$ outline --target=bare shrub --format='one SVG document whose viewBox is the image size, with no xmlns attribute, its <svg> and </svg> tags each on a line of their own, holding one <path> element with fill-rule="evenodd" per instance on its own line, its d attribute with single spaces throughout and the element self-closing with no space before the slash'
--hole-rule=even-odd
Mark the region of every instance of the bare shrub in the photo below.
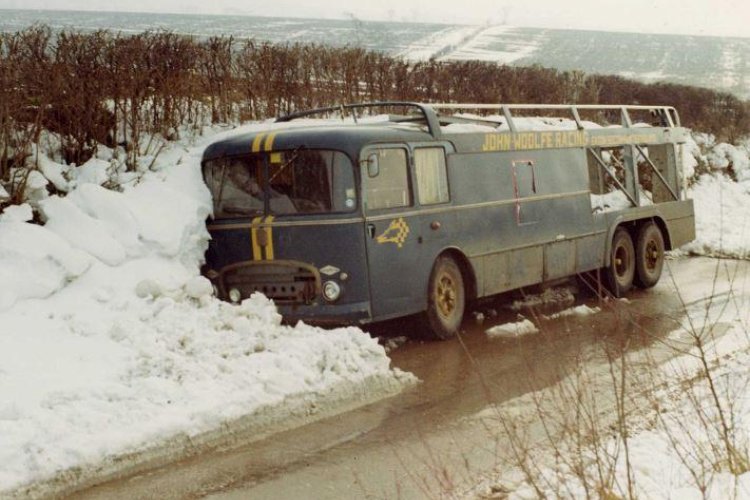
<svg viewBox="0 0 750 500">
<path fill-rule="evenodd" d="M 104 31 L 85 33 L 67 30 L 54 33 L 47 27 L 35 26 L 19 32 L 0 34 L 0 181 L 7 183 L 12 169 L 24 164 L 29 144 L 36 142 L 44 127 L 60 136 L 61 156 L 69 163 L 81 164 L 95 154 L 98 143 L 126 148 L 128 169 L 136 169 L 144 138 L 155 133 L 166 139 L 175 139 L 183 127 L 265 118 L 302 109 L 352 101 L 395 100 L 465 102 L 523 102 L 554 103 L 563 102 L 675 104 L 688 126 L 714 133 L 721 140 L 737 138 L 750 132 L 750 105 L 728 94 L 673 84 L 644 84 L 614 76 L 588 75 L 578 71 L 563 72 L 539 66 L 513 67 L 478 61 L 442 62 L 434 60 L 414 63 L 354 47 L 334 48 L 316 45 L 262 43 L 251 40 L 240 44 L 231 37 L 198 38 L 161 31 L 126 35 Z"/>
</svg>

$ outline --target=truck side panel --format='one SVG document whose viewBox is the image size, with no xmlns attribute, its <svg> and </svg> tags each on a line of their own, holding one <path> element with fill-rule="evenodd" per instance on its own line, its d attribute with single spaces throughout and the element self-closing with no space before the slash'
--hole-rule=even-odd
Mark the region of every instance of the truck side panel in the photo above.
<svg viewBox="0 0 750 500">
<path fill-rule="evenodd" d="M 528 151 L 517 153 L 478 153 L 450 155 L 449 172 L 456 204 L 462 207 L 460 230 L 455 236 L 475 269 L 479 297 L 562 277 L 599 267 L 602 263 L 605 229 L 604 225 L 595 226 L 591 211 L 588 172 L 583 149 L 563 149 L 552 151 Z"/>
</svg>

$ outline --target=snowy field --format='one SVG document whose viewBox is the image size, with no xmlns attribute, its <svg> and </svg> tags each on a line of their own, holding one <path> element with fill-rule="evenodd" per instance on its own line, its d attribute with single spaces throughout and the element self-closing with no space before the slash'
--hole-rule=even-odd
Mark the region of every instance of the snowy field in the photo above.
<svg viewBox="0 0 750 500">
<path fill-rule="evenodd" d="M 432 59 L 439 59 L 442 55 L 454 52 L 457 48 L 467 43 L 483 30 L 474 26 L 454 26 L 447 27 L 435 33 L 429 35 L 410 44 L 401 51 L 396 53 L 394 57 L 404 58 L 413 61 L 426 61 Z"/>
<path fill-rule="evenodd" d="M 532 57 L 535 52 L 539 50 L 544 38 L 544 30 L 533 36 L 518 36 L 513 27 L 502 25 L 484 29 L 473 37 L 456 46 L 453 51 L 443 54 L 443 60 L 475 60 L 493 62 L 504 64 L 511 64 L 522 59 Z"/>
<path fill-rule="evenodd" d="M 0 216 L 0 385 L 0 492 L 12 490 L 31 482 L 55 478 L 74 481 L 114 469 L 116 456 L 142 457 L 161 446 L 178 452 L 181 446 L 254 414 L 265 423 L 282 422 L 296 413 L 312 412 L 320 401 L 360 404 L 394 394 L 415 382 L 412 376 L 392 368 L 384 347 L 355 327 L 328 331 L 304 325 L 283 326 L 273 304 L 259 294 L 237 306 L 218 301 L 198 270 L 209 237 L 204 222 L 212 206 L 200 175 L 199 158 L 208 142 L 232 133 L 207 129 L 200 139 L 169 144 L 150 168 L 128 173 L 117 168 L 117 152 L 102 147 L 97 157 L 74 169 L 38 152 L 39 171 L 30 176 L 26 192 L 29 204 L 6 209 Z M 711 136 L 696 133 L 686 149 L 684 169 L 694 180 L 688 193 L 695 199 L 698 237 L 676 254 L 746 258 L 750 243 L 747 218 L 750 213 L 750 165 L 748 145 L 717 144 Z M 750 359 L 739 312 L 718 351 L 732 360 L 721 367 L 738 367 Z M 538 331 L 530 320 L 491 328 L 489 336 L 513 337 Z M 644 474 L 657 474 L 668 459 L 644 462 Z M 642 451 L 659 440 L 646 433 L 633 439 Z M 599 312 L 594 308 L 573 308 L 561 314 L 583 316 Z M 45 225 L 30 224 L 33 204 Z M 52 183 L 65 197 L 47 195 L 46 183 Z M 122 186 L 122 192 L 101 187 L 112 179 Z"/>
<path fill-rule="evenodd" d="M 76 466 L 65 478 L 76 480 L 116 467 L 106 459 L 125 454 L 151 453 L 160 445 L 179 452 L 179 439 L 192 446 L 191 439 L 256 414 L 260 423 L 283 422 L 297 412 L 322 413 L 316 406 L 361 404 L 393 394 L 415 382 L 412 376 L 393 369 L 383 347 L 356 327 L 328 331 L 304 325 L 282 326 L 274 305 L 260 294 L 235 306 L 214 299 L 210 283 L 199 275 L 199 267 L 209 237 L 204 222 L 211 209 L 209 194 L 202 182 L 199 161 L 204 145 L 173 144 L 159 156 L 153 169 L 130 173 L 112 171 L 112 151 L 103 149 L 98 156 L 76 170 L 41 156 L 41 172 L 33 174 L 26 192 L 47 223 L 43 226 L 27 223 L 32 214 L 30 205 L 8 208 L 0 217 L 0 391 L 0 493 L 33 481 L 47 479 Z M 65 197 L 45 195 L 47 181 L 70 193 Z M 99 186 L 112 177 L 124 187 L 121 193 Z"/>
</svg>

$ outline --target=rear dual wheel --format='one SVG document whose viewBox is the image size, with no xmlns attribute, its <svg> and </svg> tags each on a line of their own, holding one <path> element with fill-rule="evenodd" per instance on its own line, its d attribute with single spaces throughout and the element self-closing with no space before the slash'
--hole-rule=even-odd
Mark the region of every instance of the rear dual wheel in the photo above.
<svg viewBox="0 0 750 500">
<path fill-rule="evenodd" d="M 636 273 L 634 277 L 634 283 L 641 288 L 649 288 L 654 286 L 659 280 L 663 269 L 665 245 L 662 233 L 658 226 L 653 222 L 649 222 L 640 227 L 635 247 L 636 253 Z"/>
<path fill-rule="evenodd" d="M 621 227 L 616 230 L 613 238 L 609 266 L 605 271 L 609 290 L 616 297 L 622 297 L 635 285 L 642 288 L 651 288 L 659 281 L 662 272 L 664 260 L 664 240 L 660 228 L 653 222 L 647 222 L 639 228 L 635 246 L 629 233 L 625 228 Z"/>
<path fill-rule="evenodd" d="M 610 264 L 605 271 L 608 287 L 611 293 L 616 297 L 622 297 L 632 288 L 634 279 L 636 264 L 635 250 L 630 235 L 626 229 L 619 227 L 615 232 L 612 243 L 610 258 Z"/>
</svg>

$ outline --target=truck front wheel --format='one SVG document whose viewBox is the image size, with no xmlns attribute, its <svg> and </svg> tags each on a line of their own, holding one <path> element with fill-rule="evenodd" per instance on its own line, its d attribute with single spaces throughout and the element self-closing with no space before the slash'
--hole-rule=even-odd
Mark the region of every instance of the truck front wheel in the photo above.
<svg viewBox="0 0 750 500">
<path fill-rule="evenodd" d="M 435 262 L 431 274 L 428 286 L 428 303 L 425 315 L 425 333 L 430 337 L 442 340 L 452 338 L 459 330 L 464 313 L 466 297 L 462 274 L 460 268 L 453 259 L 447 256 L 441 256 Z"/>
</svg>

